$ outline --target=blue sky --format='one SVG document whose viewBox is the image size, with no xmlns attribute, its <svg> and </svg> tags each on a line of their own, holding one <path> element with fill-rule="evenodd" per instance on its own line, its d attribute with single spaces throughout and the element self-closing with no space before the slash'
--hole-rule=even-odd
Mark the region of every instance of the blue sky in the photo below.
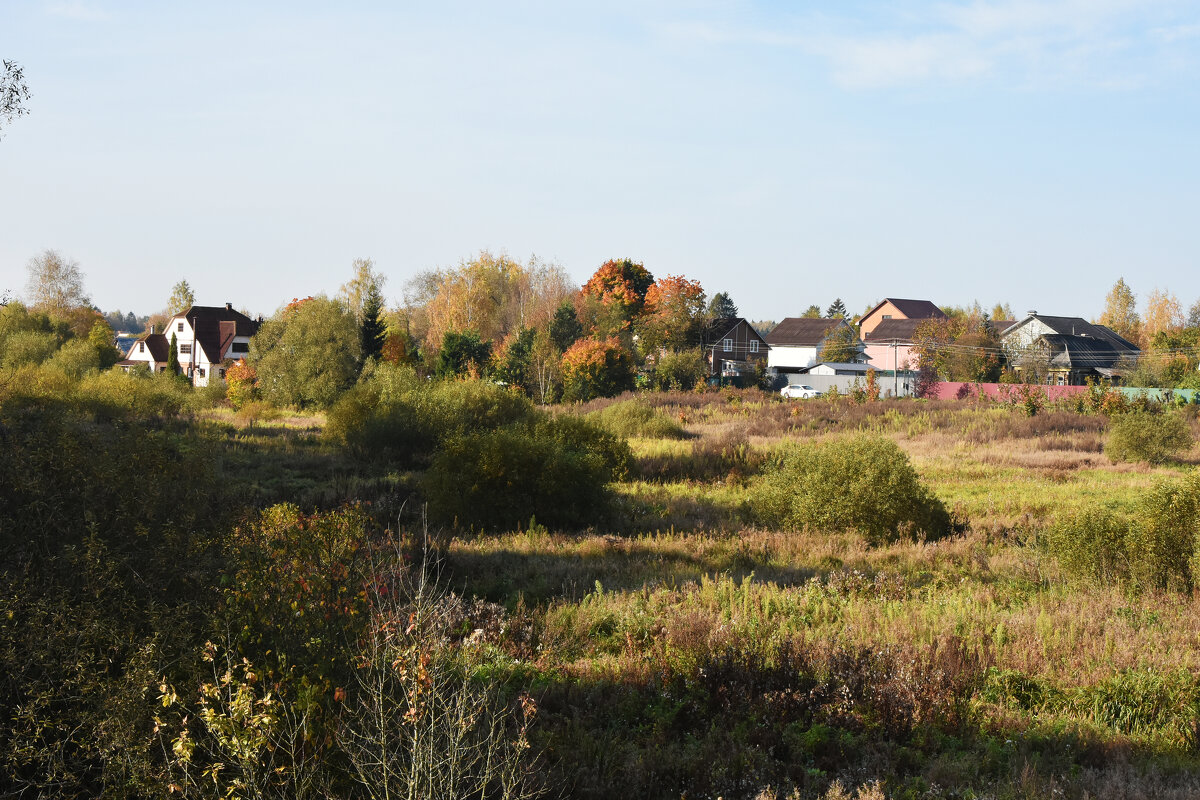
<svg viewBox="0 0 1200 800">
<path fill-rule="evenodd" d="M 484 248 L 557 261 L 581 282 L 606 258 L 631 256 L 657 275 L 686 274 L 713 292 L 727 290 L 748 317 L 778 319 L 842 297 L 853 312 L 885 296 L 929 298 L 940 304 L 1009 302 L 1015 309 L 1093 317 L 1120 275 L 1141 295 L 1164 287 L 1188 306 L 1200 297 L 1198 109 L 1200 9 L 1174 0 L 768 3 L 731 2 L 479 3 L 181 3 L 0 0 L 0 57 L 22 63 L 33 95 L 30 115 L 5 127 L 0 149 L 0 288 L 24 289 L 26 260 L 48 246 L 79 260 L 97 306 L 148 313 L 164 306 L 173 283 L 187 278 L 202 304 L 232 303 L 267 315 L 291 297 L 337 291 L 356 257 L 371 257 L 388 277 L 388 299 L 399 301 L 405 281 L 420 270 L 455 264 Z"/>
</svg>

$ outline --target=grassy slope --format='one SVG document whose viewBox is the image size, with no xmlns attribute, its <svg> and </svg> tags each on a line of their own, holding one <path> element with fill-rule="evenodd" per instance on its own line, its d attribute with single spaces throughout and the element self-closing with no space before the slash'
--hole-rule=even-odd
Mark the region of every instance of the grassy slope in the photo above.
<svg viewBox="0 0 1200 800">
<path fill-rule="evenodd" d="M 716 648 L 790 639 L 916 652 L 955 636 L 990 669 L 973 694 L 972 736 L 925 748 L 914 764 L 887 758 L 859 765 L 859 776 L 891 778 L 893 786 L 919 793 L 934 783 L 960 791 L 986 784 L 1003 794 L 1035 796 L 1064 784 L 1073 792 L 1129 784 L 1159 791 L 1189 792 L 1200 684 L 1200 617 L 1193 599 L 1174 595 L 1128 596 L 1117 588 L 1071 584 L 1037 545 L 1037 533 L 1052 515 L 1096 502 L 1127 509 L 1162 469 L 1114 465 L 1101 453 L 1104 419 L 1056 412 L 1029 420 L 1017 410 L 908 403 L 889 411 L 820 402 L 798 406 L 738 395 L 701 404 L 665 406 L 696 438 L 686 441 L 633 440 L 641 462 L 687 461 L 692 452 L 711 456 L 712 444 L 766 451 L 786 440 L 864 429 L 895 437 L 946 505 L 971 524 L 966 535 L 951 540 L 868 549 L 856 535 L 754 531 L 744 523 L 745 485 L 737 478 L 629 482 L 620 487 L 635 520 L 624 534 L 556 535 L 541 531 L 486 538 L 456 538 L 450 545 L 451 572 L 462 591 L 535 608 L 541 643 L 533 664 L 548 679 L 644 681 L 650 664 L 693 659 Z M 999 746 L 989 769 L 972 764 Z"/>
<path fill-rule="evenodd" d="M 1038 546 L 1038 532 L 1052 516 L 1096 502 L 1127 509 L 1156 476 L 1175 470 L 1113 465 L 1102 453 L 1104 418 L 1052 411 L 1029 419 L 1018 410 L 956 403 L 785 403 L 750 392 L 715 395 L 652 395 L 647 400 L 686 428 L 691 439 L 631 439 L 639 463 L 619 489 L 627 520 L 620 528 L 568 534 L 537 530 L 485 537 L 457 535 L 444 542 L 446 575 L 457 591 L 501 602 L 512 611 L 512 634 L 496 645 L 497 673 L 539 689 L 545 707 L 540 725 L 548 766 L 578 797 L 601 797 L 632 786 L 644 794 L 749 796 L 747 787 L 787 783 L 818 795 L 838 773 L 853 786 L 881 777 L 889 796 L 919 796 L 927 791 L 1004 796 L 1192 795 L 1200 788 L 1193 776 L 1200 688 L 1200 617 L 1193 599 L 1176 595 L 1129 596 L 1114 587 L 1071 584 Z M 772 449 L 789 440 L 837 436 L 863 429 L 895 438 L 939 497 L 970 527 L 952 540 L 869 548 L 855 535 L 758 531 L 746 522 L 747 481 Z M 860 715 L 851 724 L 779 723 L 770 704 L 722 707 L 713 698 L 733 689 L 706 687 L 714 653 L 755 653 L 737 676 L 768 670 L 787 642 L 802 642 L 818 671 L 852 648 L 889 655 L 889 677 L 881 690 L 971 695 L 965 719 L 902 735 L 881 733 L 887 721 Z M 315 438 L 321 420 L 273 421 L 247 432 L 220 418 L 212 423 L 227 438 L 230 467 L 246 467 L 247 490 L 259 501 L 298 498 L 324 506 L 340 498 L 403 496 L 412 476 L 389 474 L 385 465 L 364 470 Z M 930 651 L 947 653 L 950 642 L 974 659 L 984 677 L 966 689 L 937 684 Z M 935 702 L 924 712 L 945 722 L 947 712 Z M 895 664 L 918 664 L 908 678 Z"/>
</svg>

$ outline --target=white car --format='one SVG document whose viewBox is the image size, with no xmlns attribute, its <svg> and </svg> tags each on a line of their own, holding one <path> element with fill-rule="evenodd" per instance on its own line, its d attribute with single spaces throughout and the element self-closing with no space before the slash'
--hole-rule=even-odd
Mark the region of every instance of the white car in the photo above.
<svg viewBox="0 0 1200 800">
<path fill-rule="evenodd" d="M 791 384 L 784 387 L 779 391 L 782 397 L 787 398 L 812 399 L 820 396 L 820 392 L 809 385 L 797 384 Z"/>
</svg>

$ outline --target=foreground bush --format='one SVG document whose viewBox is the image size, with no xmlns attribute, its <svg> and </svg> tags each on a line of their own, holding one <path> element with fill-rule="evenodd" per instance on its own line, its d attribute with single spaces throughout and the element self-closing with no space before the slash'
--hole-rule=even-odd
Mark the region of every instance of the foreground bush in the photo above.
<svg viewBox="0 0 1200 800">
<path fill-rule="evenodd" d="M 1125 516 L 1106 509 L 1092 509 L 1064 518 L 1051 527 L 1048 536 L 1049 546 L 1067 572 L 1075 576 L 1107 583 L 1128 583 L 1139 588 L 1191 590 L 1200 573 L 1200 471 L 1194 470 L 1184 478 L 1159 480 L 1143 498 L 1132 515 Z"/>
<path fill-rule="evenodd" d="M 510 529 L 529 522 L 532 517 L 550 526 L 576 528 L 589 526 L 607 517 L 611 498 L 609 485 L 623 475 L 630 456 L 628 446 L 611 434 L 576 418 L 564 417 L 463 436 L 448 443 L 434 458 L 423 485 L 431 516 L 440 522 L 485 529 Z"/>
<path fill-rule="evenodd" d="M 643 401 L 633 399 L 615 403 L 601 410 L 589 414 L 587 418 L 614 434 L 625 437 L 680 439 L 687 435 L 682 427 L 662 412 L 651 407 Z"/>
<path fill-rule="evenodd" d="M 86 401 L 35 394 L 0 398 L 0 681 L 0 795 L 36 797 L 112 797 L 120 786 L 127 796 L 163 796 L 151 787 L 155 762 L 144 688 L 155 680 L 159 663 L 186 672 L 187 656 L 212 607 L 221 530 L 229 518 L 228 484 L 217 477 L 213 455 L 202 440 L 173 425 L 134 416 L 128 403 L 105 406 L 103 388 L 141 386 L 137 379 L 101 375 L 87 380 L 98 393 Z"/>
<path fill-rule="evenodd" d="M 1154 464 L 1164 463 L 1189 450 L 1193 444 L 1193 437 L 1187 422 L 1177 413 L 1153 413 L 1142 411 L 1136 411 L 1115 417 L 1112 421 L 1109 436 L 1104 449 L 1105 454 L 1114 461 L 1143 462 Z"/>
<path fill-rule="evenodd" d="M 752 513 L 759 524 L 785 529 L 856 530 L 876 544 L 918 534 L 934 537 L 948 533 L 952 522 L 942 503 L 923 485 L 904 452 L 891 440 L 865 434 L 822 443 L 794 446 L 773 457 L 751 490 Z"/>
</svg>

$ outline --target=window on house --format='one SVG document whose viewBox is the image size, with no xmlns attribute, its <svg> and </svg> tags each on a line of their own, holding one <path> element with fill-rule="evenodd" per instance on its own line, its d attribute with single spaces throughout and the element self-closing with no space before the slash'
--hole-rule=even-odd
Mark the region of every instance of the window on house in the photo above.
<svg viewBox="0 0 1200 800">
<path fill-rule="evenodd" d="M 733 349 L 733 341 L 730 337 L 723 340 L 723 352 L 731 352 Z"/>
<path fill-rule="evenodd" d="M 235 342 L 231 343 L 230 352 L 237 353 L 249 353 L 249 344 L 246 342 Z"/>
<path fill-rule="evenodd" d="M 145 351 L 145 346 L 144 342 L 139 342 L 138 345 L 138 352 L 140 353 L 144 353 Z"/>
<path fill-rule="evenodd" d="M 892 319 L 892 315 L 888 314 L 885 314 L 880 317 L 884 320 Z"/>
<path fill-rule="evenodd" d="M 749 343 L 749 352 L 754 353 L 758 353 L 758 341 L 752 339 Z"/>
<path fill-rule="evenodd" d="M 182 354 L 191 354 L 192 350 L 191 343 L 179 344 L 179 352 Z"/>
<path fill-rule="evenodd" d="M 181 320 L 181 322 L 177 323 L 177 331 L 179 332 L 183 332 L 184 328 L 184 324 Z"/>
<path fill-rule="evenodd" d="M 201 378 L 205 377 L 205 369 L 199 367 L 198 372 L 200 378 L 201 376 Z"/>
</svg>

